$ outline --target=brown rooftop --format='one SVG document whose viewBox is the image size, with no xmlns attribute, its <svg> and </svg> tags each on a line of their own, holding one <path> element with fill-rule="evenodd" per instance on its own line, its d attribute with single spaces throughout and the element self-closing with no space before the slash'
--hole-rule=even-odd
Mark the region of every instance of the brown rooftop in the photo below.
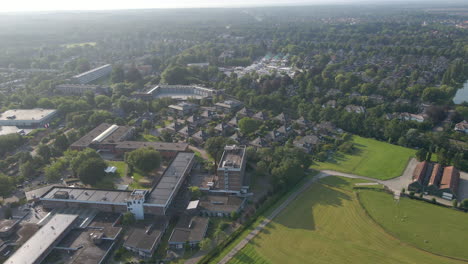
<svg viewBox="0 0 468 264">
<path fill-rule="evenodd" d="M 460 173 L 459 172 L 455 167 L 451 166 L 447 167 L 445 167 L 442 177 L 440 187 L 440 189 L 450 189 L 455 193 L 457 192 L 460 177 Z"/>
<path fill-rule="evenodd" d="M 413 181 L 417 181 L 421 183 L 422 183 L 425 175 L 428 164 L 427 160 L 422 162 L 418 163 L 413 173 Z"/>
<path fill-rule="evenodd" d="M 429 185 L 433 185 L 437 186 L 439 184 L 442 173 L 441 172 L 441 165 L 439 164 L 435 164 L 433 168 L 431 176 L 430 175 Z"/>
</svg>

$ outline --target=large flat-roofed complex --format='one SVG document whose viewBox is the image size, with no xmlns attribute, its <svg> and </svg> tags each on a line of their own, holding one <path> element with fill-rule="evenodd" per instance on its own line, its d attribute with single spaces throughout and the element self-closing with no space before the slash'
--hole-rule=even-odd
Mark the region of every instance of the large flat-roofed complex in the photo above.
<svg viewBox="0 0 468 264">
<path fill-rule="evenodd" d="M 246 154 L 245 156 L 246 147 L 244 146 L 231 145 L 224 148 L 224 152 L 218 166 L 217 171 L 217 181 L 215 186 L 214 186 L 216 190 L 220 192 L 235 193 L 237 194 L 242 192 L 248 188 L 248 187 L 244 185 L 244 181 L 246 162 Z"/>
<path fill-rule="evenodd" d="M 79 84 L 60 84 L 62 85 L 57 85 L 55 88 L 56 91 L 62 94 L 69 95 L 83 95 L 87 92 L 92 92 L 93 94 L 100 93 L 105 93 L 109 91 L 109 87 L 105 87 L 97 85 Z"/>
<path fill-rule="evenodd" d="M 50 122 L 51 119 L 56 116 L 57 112 L 55 109 L 48 109 L 37 108 L 33 109 L 16 109 L 8 110 L 1 114 L 0 115 L 0 126 L 6 126 L 29 127 L 37 127 L 42 126 Z"/>
<path fill-rule="evenodd" d="M 128 139 L 134 135 L 134 127 L 113 125 L 107 123 L 103 123 L 75 142 L 70 146 L 71 149 L 76 150 L 82 150 L 86 148 L 92 148 L 103 151 L 108 151 L 115 152 L 115 146 L 120 142 Z"/>
<path fill-rule="evenodd" d="M 158 85 L 147 92 L 138 95 L 142 97 L 157 98 L 171 97 L 170 98 L 182 100 L 186 100 L 190 98 L 200 99 L 213 96 L 213 95 L 217 94 L 217 91 L 213 89 L 199 86 L 195 85 Z"/>
<path fill-rule="evenodd" d="M 104 212 L 112 212 L 121 213 L 129 211 L 135 214 L 138 219 L 142 219 L 146 214 L 157 215 L 165 215 L 173 200 L 192 168 L 195 160 L 195 154 L 190 152 L 179 152 L 165 170 L 158 183 L 154 186 L 150 192 L 143 190 L 126 191 L 83 188 L 59 187 L 54 187 L 44 194 L 40 199 L 44 207 L 49 209 L 64 208 L 80 208 L 95 209 Z"/>
<path fill-rule="evenodd" d="M 82 208 L 97 209 L 104 212 L 127 212 L 127 202 L 131 197 L 132 192 L 130 191 L 109 190 L 99 189 L 80 188 L 62 187 L 54 187 L 46 193 L 40 198 L 45 208 Z"/>
<path fill-rule="evenodd" d="M 152 190 L 145 204 L 145 212 L 152 214 L 165 214 L 173 199 L 178 192 L 182 184 L 190 172 L 193 166 L 195 158 L 195 154 L 190 152 L 179 152 L 166 169 L 163 174 L 160 180 Z"/>
<path fill-rule="evenodd" d="M 57 214 L 25 243 L 4 263 L 9 264 L 34 264 L 41 263 L 42 261 L 62 238 L 72 229 L 78 217 L 77 215 Z"/>
<path fill-rule="evenodd" d="M 115 148 L 117 154 L 121 154 L 141 148 L 151 147 L 155 149 L 160 152 L 161 156 L 165 158 L 174 158 L 178 152 L 187 151 L 189 144 L 181 142 L 177 143 L 159 142 L 155 142 L 133 141 L 122 141 L 117 144 Z"/>
<path fill-rule="evenodd" d="M 86 72 L 73 76 L 73 80 L 81 84 L 87 84 L 103 77 L 109 75 L 112 71 L 112 67 L 109 63 L 105 65 L 101 66 L 90 70 Z"/>
</svg>

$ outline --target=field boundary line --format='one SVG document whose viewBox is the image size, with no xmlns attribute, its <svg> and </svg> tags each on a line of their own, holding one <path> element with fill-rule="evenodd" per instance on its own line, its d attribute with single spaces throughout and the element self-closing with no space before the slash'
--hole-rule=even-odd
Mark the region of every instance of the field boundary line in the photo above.
<svg viewBox="0 0 468 264">
<path fill-rule="evenodd" d="M 456 257 L 449 256 L 429 251 L 419 247 L 411 243 L 403 241 L 404 240 L 399 239 L 397 235 L 396 235 L 392 232 L 388 230 L 375 220 L 369 213 L 367 209 L 363 204 L 360 197 L 359 192 L 355 192 L 358 202 L 365 213 L 372 221 L 374 223 L 379 227 L 387 234 L 393 238 L 397 240 L 403 244 L 424 252 L 430 254 L 437 256 L 446 258 L 459 261 L 466 262 L 468 263 L 468 259 L 464 259 Z M 375 190 L 367 190 L 370 191 L 377 191 Z"/>
</svg>

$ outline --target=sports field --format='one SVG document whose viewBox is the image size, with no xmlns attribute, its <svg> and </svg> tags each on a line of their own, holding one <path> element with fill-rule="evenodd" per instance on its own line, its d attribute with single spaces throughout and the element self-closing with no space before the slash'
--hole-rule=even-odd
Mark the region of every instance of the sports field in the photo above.
<svg viewBox="0 0 468 264">
<path fill-rule="evenodd" d="M 386 230 L 400 239 L 407 242 L 429 251 L 448 256 L 461 258 L 468 260 L 468 252 L 466 243 L 468 239 L 468 214 L 453 210 L 429 204 L 425 202 L 403 198 L 397 203 L 395 203 L 392 196 L 385 193 L 372 191 L 360 191 L 360 202 L 366 209 L 370 216 Z"/>
<path fill-rule="evenodd" d="M 322 170 L 332 170 L 360 175 L 382 180 L 389 179 L 401 176 L 410 158 L 414 156 L 416 151 L 411 149 L 398 146 L 376 140 L 357 136 L 353 136 L 354 145 L 356 149 L 353 154 L 344 154 L 339 152 L 335 153 L 331 159 L 325 162 L 317 162 L 311 166 L 313 169 Z"/>
<path fill-rule="evenodd" d="M 355 194 L 350 188 L 351 183 L 356 181 L 337 177 L 326 179 L 327 184 L 335 184 L 331 186 L 317 183 L 301 195 L 292 203 L 258 236 L 229 263 L 335 263 L 339 264 L 346 263 L 427 263 L 465 263 L 459 261 L 437 256 L 415 248 L 408 245 L 388 234 L 369 217 L 361 206 Z"/>
</svg>

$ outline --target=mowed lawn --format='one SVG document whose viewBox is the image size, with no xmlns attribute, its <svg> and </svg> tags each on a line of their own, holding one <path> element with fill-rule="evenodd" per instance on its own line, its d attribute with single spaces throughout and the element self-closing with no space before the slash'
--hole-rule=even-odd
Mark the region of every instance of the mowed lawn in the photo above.
<svg viewBox="0 0 468 264">
<path fill-rule="evenodd" d="M 356 149 L 353 154 L 345 154 L 338 152 L 334 154 L 332 158 L 325 162 L 317 162 L 311 166 L 313 169 L 322 170 L 332 170 L 364 176 L 382 180 L 389 179 L 401 176 L 410 158 L 415 156 L 415 150 L 394 145 L 372 139 L 357 136 L 353 136 L 354 145 Z"/>
<path fill-rule="evenodd" d="M 360 201 L 371 217 L 385 229 L 396 236 L 403 241 L 408 242 L 426 250 L 448 256 L 460 258 L 468 260 L 468 214 L 419 201 L 407 198 L 403 198 L 397 203 L 395 203 L 392 196 L 385 193 L 373 191 L 360 191 Z"/>
<path fill-rule="evenodd" d="M 328 180 L 326 184 L 335 184 L 344 188 L 339 188 L 317 183 L 313 185 L 293 202 L 277 217 L 230 262 L 235 264 L 246 263 L 328 263 L 336 264 L 349 263 L 406 263 L 410 264 L 419 263 L 431 264 L 450 263 L 464 263 L 459 261 L 437 256 L 410 246 L 393 237 L 387 233 L 367 216 L 354 193 L 350 190 L 349 185 L 352 181 L 341 178 L 337 178 L 332 181 Z"/>
</svg>

